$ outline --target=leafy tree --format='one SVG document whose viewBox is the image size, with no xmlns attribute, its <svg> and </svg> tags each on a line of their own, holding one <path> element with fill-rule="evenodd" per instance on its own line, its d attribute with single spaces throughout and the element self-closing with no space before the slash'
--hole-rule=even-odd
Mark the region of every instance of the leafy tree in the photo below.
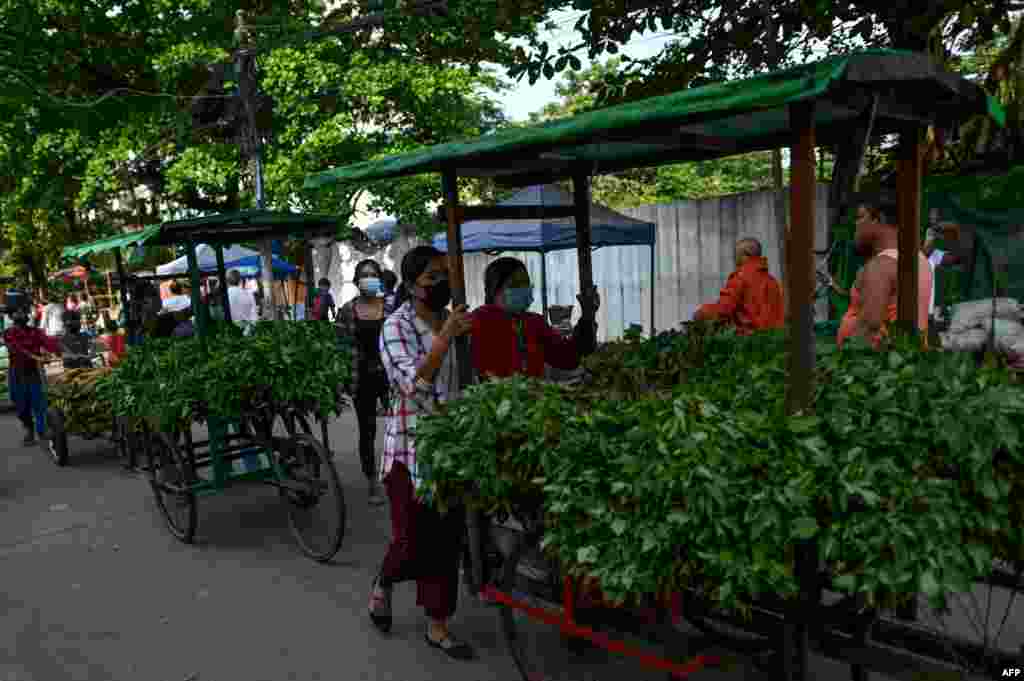
<svg viewBox="0 0 1024 681">
<path fill-rule="evenodd" d="M 230 122 L 237 112 L 234 75 L 222 69 L 234 46 L 234 7 L 206 0 L 102 1 L 85 4 L 45 0 L 0 3 L 0 121 L 0 214 L 7 241 L 6 257 L 41 271 L 54 266 L 62 244 L 90 239 L 125 223 L 145 224 L 167 218 L 251 205 L 252 167 L 241 164 Z M 497 77 L 479 66 L 479 62 L 509 63 L 514 55 L 495 35 L 522 36 L 534 31 L 536 21 L 515 14 L 478 16 L 470 2 L 454 1 L 450 18 L 415 17 L 391 12 L 383 30 L 340 34 L 309 42 L 307 33 L 329 31 L 366 9 L 356 2 L 339 3 L 330 14 L 314 0 L 241 3 L 254 18 L 261 89 L 275 106 L 260 120 L 268 130 L 264 155 L 266 204 L 272 208 L 298 208 L 344 215 L 351 212 L 357 191 L 333 188 L 309 193 L 300 189 L 306 173 L 459 137 L 483 133 L 502 122 L 501 110 L 486 92 L 501 87 Z M 379 187 L 375 206 L 427 227 L 424 201 L 439 197 L 438 183 L 415 178 Z M 53 238 L 35 238 L 44 213 Z M 480 40 L 466 41 L 464 31 L 480 31 Z"/>
<path fill-rule="evenodd" d="M 659 29 L 679 38 L 651 59 L 622 58 L 626 68 L 605 81 L 601 98 L 607 101 L 632 100 L 738 75 L 761 72 L 808 60 L 815 48 L 825 47 L 829 52 L 844 52 L 855 46 L 889 47 L 929 52 L 945 61 L 955 50 L 970 49 L 993 38 L 997 29 L 1009 33 L 1010 11 L 1024 9 L 1020 0 L 940 0 L 918 3 L 877 0 L 785 0 L 769 3 L 753 3 L 746 0 L 561 0 L 557 8 L 582 11 L 573 29 L 579 40 L 569 45 L 555 49 L 541 37 L 534 38 L 528 47 L 517 52 L 517 63 L 510 75 L 529 78 L 532 83 L 543 76 L 549 79 L 567 68 L 579 69 L 579 54 L 586 52 L 590 59 L 618 52 L 634 35 Z"/>
</svg>

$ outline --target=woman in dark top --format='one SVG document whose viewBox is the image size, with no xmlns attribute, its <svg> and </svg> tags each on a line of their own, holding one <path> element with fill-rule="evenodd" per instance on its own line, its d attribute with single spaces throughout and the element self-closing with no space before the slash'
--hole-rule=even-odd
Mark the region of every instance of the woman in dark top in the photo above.
<svg viewBox="0 0 1024 681">
<path fill-rule="evenodd" d="M 356 265 L 354 282 L 359 289 L 359 296 L 346 303 L 337 314 L 336 320 L 340 333 L 349 339 L 353 354 L 353 383 L 351 392 L 357 416 L 359 432 L 359 453 L 363 472 L 367 479 L 371 505 L 381 505 L 385 501 L 376 483 L 377 468 L 375 451 L 377 404 L 387 393 L 387 379 L 380 355 L 379 344 L 380 333 L 385 319 L 391 311 L 384 298 L 381 277 L 383 268 L 375 261 L 367 258 Z"/>
</svg>

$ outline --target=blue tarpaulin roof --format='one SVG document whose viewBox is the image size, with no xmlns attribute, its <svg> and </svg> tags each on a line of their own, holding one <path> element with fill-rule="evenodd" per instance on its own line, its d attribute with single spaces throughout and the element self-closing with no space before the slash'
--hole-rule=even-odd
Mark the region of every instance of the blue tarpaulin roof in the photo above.
<svg viewBox="0 0 1024 681">
<path fill-rule="evenodd" d="M 462 226 L 464 252 L 497 251 L 522 251 L 545 252 L 576 248 L 575 220 L 571 218 L 545 220 L 506 220 L 465 222 Z M 655 240 L 655 225 L 628 217 L 598 205 L 591 205 L 591 238 L 593 247 L 637 245 L 653 245 Z M 505 206 L 525 205 L 574 206 L 572 195 L 556 185 L 536 185 L 525 189 L 499 204 Z M 447 237 L 444 233 L 434 236 L 433 246 L 447 253 Z"/>
<path fill-rule="evenodd" d="M 225 262 L 225 270 L 229 271 L 236 268 L 244 278 L 250 278 L 259 277 L 262 270 L 262 261 L 260 255 L 254 255 L 245 257 L 229 262 Z M 273 272 L 275 278 L 281 279 L 297 272 L 297 268 L 277 256 L 272 256 L 272 262 Z"/>
</svg>

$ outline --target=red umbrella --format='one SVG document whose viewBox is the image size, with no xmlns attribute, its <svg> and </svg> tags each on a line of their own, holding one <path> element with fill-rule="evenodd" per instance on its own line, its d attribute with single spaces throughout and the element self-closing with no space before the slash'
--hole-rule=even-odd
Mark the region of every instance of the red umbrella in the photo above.
<svg viewBox="0 0 1024 681">
<path fill-rule="evenodd" d="M 89 270 L 80 265 L 79 265 L 53 273 L 49 278 L 51 280 L 63 279 L 65 282 L 69 282 L 74 279 L 80 279 L 84 281 L 88 280 L 90 275 Z"/>
</svg>

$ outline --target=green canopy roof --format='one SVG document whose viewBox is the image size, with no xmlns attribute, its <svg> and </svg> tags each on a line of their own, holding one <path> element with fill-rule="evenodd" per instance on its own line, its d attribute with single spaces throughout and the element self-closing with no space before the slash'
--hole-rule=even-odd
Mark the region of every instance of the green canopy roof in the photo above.
<svg viewBox="0 0 1024 681">
<path fill-rule="evenodd" d="M 160 225 L 151 225 L 136 231 L 110 236 L 90 243 L 65 247 L 62 252 L 63 257 L 72 259 L 80 258 L 93 253 L 100 253 L 120 248 L 141 245 L 156 235 L 160 230 Z"/>
<path fill-rule="evenodd" d="M 183 243 L 190 240 L 211 244 L 230 244 L 272 238 L 305 238 L 336 233 L 339 228 L 340 220 L 339 216 L 271 211 L 262 209 L 252 209 L 235 212 L 219 214 L 206 217 L 163 223 L 155 243 L 166 244 Z"/>
<path fill-rule="evenodd" d="M 436 145 L 418 151 L 342 167 L 307 176 L 306 189 L 337 183 L 362 183 L 454 168 L 461 176 L 492 177 L 510 186 L 540 183 L 569 176 L 581 164 L 596 174 L 691 160 L 703 160 L 787 146 L 792 142 L 787 106 L 796 102 L 814 101 L 818 144 L 832 144 L 850 134 L 849 124 L 869 111 L 877 96 L 873 131 L 879 135 L 898 131 L 909 122 L 950 124 L 975 114 L 988 114 L 1002 125 L 1006 114 L 981 88 L 963 78 L 940 69 L 926 55 L 894 50 L 866 50 L 751 78 L 700 87 L 590 112 L 536 126 L 506 129 L 468 141 Z"/>
</svg>

